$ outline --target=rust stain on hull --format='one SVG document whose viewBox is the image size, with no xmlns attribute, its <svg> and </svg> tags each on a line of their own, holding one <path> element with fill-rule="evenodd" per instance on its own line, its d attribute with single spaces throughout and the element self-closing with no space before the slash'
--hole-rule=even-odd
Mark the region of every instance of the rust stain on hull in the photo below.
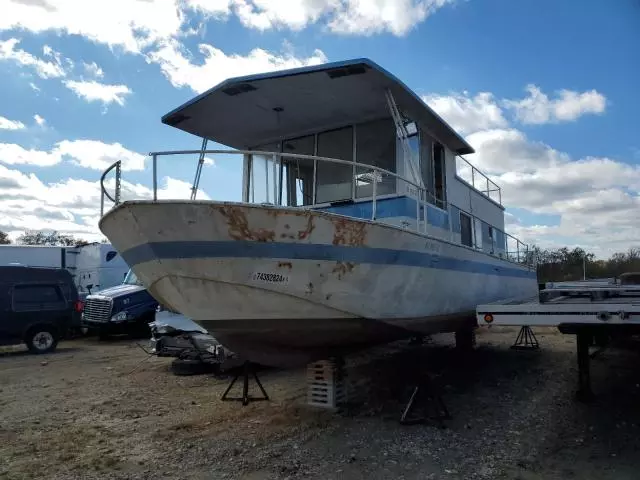
<svg viewBox="0 0 640 480">
<path fill-rule="evenodd" d="M 228 205 L 220 208 L 219 211 L 225 218 L 229 227 L 228 231 L 231 238 L 238 240 L 252 240 L 260 242 L 271 242 L 275 241 L 276 235 L 275 229 L 263 229 L 265 228 L 254 229 L 250 228 L 248 219 L 244 210 L 238 207 Z M 298 240 L 304 240 L 310 237 L 315 228 L 313 215 L 305 212 L 296 212 L 284 211 L 277 209 L 265 209 L 266 214 L 271 217 L 276 218 L 283 215 L 287 216 L 291 215 L 298 216 L 304 215 L 307 216 L 307 225 L 296 233 L 280 233 L 279 237 L 283 239 Z M 284 230 L 290 230 L 291 226 L 285 223 Z"/>
<path fill-rule="evenodd" d="M 367 224 L 359 222 L 355 222 L 347 219 L 337 219 L 331 221 L 334 225 L 334 232 L 333 245 L 358 246 L 362 246 L 365 244 L 367 231 L 366 230 Z M 340 280 L 348 273 L 352 271 L 355 266 L 354 262 L 346 262 L 338 261 L 332 271 L 332 273 L 336 273 Z"/>
<path fill-rule="evenodd" d="M 367 224 L 346 219 L 337 219 L 332 221 L 334 225 L 334 232 L 333 245 L 360 246 L 364 245 L 366 238 L 366 230 Z"/>
<path fill-rule="evenodd" d="M 308 216 L 307 224 L 306 228 L 303 230 L 298 231 L 298 232 L 297 236 L 298 240 L 303 240 L 308 238 L 311 234 L 314 231 L 315 227 L 312 214 Z"/>
<path fill-rule="evenodd" d="M 292 268 L 292 263 L 290 262 L 279 262 L 278 265 L 279 268 L 288 268 L 290 271 Z"/>
<path fill-rule="evenodd" d="M 250 228 L 245 213 L 241 208 L 230 206 L 225 206 L 220 209 L 220 213 L 226 218 L 229 228 L 228 230 L 229 236 L 235 240 L 251 240 L 261 242 L 273 242 L 275 239 L 275 231 L 261 228 L 255 230 Z"/>
</svg>

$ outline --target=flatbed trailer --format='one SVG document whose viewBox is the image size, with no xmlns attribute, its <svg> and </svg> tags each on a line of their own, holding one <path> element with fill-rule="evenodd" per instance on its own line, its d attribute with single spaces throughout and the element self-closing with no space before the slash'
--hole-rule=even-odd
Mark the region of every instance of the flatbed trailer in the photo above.
<svg viewBox="0 0 640 480">
<path fill-rule="evenodd" d="M 612 338 L 640 334 L 640 284 L 603 283 L 589 284 L 577 282 L 573 284 L 546 285 L 550 287 L 540 291 L 537 297 L 522 299 L 515 299 L 487 304 L 477 305 L 476 312 L 478 325 L 522 326 L 519 338 L 535 338 L 529 328 L 538 326 L 557 327 L 563 334 L 575 334 L 576 338 L 579 375 L 578 397 L 587 400 L 593 396 L 590 383 L 589 366 L 589 347 L 596 344 L 604 347 Z"/>
</svg>

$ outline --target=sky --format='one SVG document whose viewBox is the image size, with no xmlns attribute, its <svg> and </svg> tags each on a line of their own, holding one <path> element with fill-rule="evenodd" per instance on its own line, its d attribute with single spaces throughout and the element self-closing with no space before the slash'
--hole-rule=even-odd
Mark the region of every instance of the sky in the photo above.
<svg viewBox="0 0 640 480">
<path fill-rule="evenodd" d="M 0 0 L 0 228 L 14 239 L 27 229 L 52 229 L 90 240 L 99 240 L 100 174 L 114 161 L 123 160 L 123 197 L 149 199 L 151 182 L 149 151 L 200 148 L 200 139 L 160 123 L 161 116 L 229 77 L 362 57 L 369 58 L 401 79 L 468 140 L 477 153 L 465 157 L 501 186 L 507 231 L 527 243 L 544 247 L 579 246 L 603 258 L 640 244 L 640 0 L 631 0 L 196 0 Z M 205 162 L 199 199 L 240 200 L 242 165 L 239 159 L 214 157 Z M 160 198 L 188 198 L 197 160 L 193 157 L 162 158 L 159 164 Z"/>
</svg>

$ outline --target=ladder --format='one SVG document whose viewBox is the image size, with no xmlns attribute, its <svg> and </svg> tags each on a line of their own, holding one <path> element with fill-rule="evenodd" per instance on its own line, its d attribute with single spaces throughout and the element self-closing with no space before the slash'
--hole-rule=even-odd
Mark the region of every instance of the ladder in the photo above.
<svg viewBox="0 0 640 480">
<path fill-rule="evenodd" d="M 424 184 L 421 175 L 418 174 L 418 167 L 416 164 L 412 150 L 410 147 L 408 138 L 409 136 L 407 129 L 390 89 L 387 89 L 385 93 L 388 106 L 395 125 L 397 134 L 402 143 L 404 157 L 409 160 L 409 165 L 413 182 L 420 186 L 420 188 L 424 190 Z"/>
<path fill-rule="evenodd" d="M 191 191 L 191 195 L 190 199 L 195 201 L 197 193 L 202 170 L 204 164 L 205 158 L 205 153 L 208 141 L 206 138 L 203 138 L 198 164 L 196 170 L 195 176 Z"/>
</svg>

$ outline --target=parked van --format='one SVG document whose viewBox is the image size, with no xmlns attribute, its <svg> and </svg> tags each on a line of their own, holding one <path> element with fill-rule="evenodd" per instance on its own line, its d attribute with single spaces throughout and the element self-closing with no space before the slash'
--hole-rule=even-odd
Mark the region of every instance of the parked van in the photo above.
<svg viewBox="0 0 640 480">
<path fill-rule="evenodd" d="M 13 266 L 0 266 L 0 345 L 9 345 L 25 343 L 32 353 L 46 353 L 54 351 L 59 340 L 67 335 L 72 329 L 80 327 L 82 304 L 79 300 L 77 290 L 70 272 L 64 269 L 56 268 Z"/>
</svg>

